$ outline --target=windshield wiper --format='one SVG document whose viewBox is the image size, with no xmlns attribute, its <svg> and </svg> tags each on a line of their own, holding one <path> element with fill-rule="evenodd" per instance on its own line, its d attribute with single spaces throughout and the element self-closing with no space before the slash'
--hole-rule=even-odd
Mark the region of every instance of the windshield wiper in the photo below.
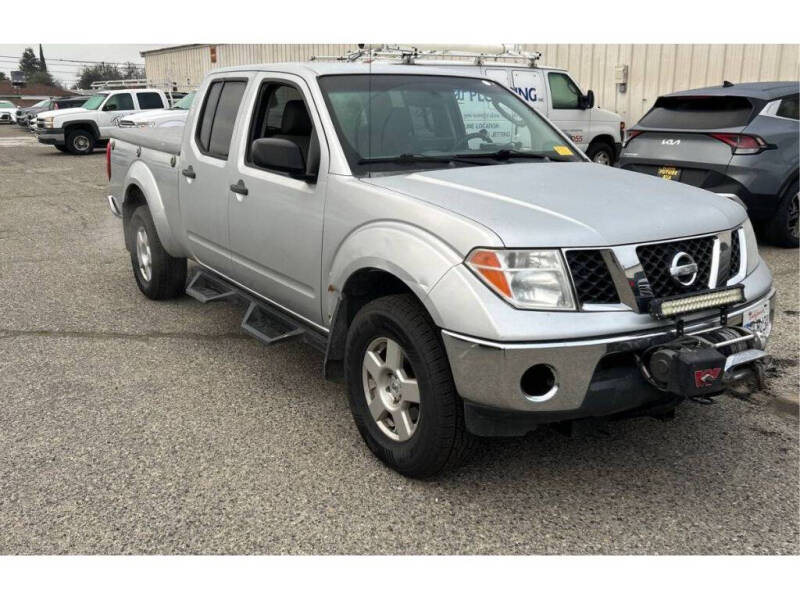
<svg viewBox="0 0 800 600">
<path fill-rule="evenodd" d="M 494 152 L 461 154 L 456 155 L 457 158 L 489 158 L 501 161 L 506 161 L 513 158 L 521 158 L 538 159 L 547 161 L 564 162 L 568 161 L 568 159 L 555 158 L 544 154 L 538 153 L 523 152 L 510 149 L 501 149 Z"/>
<path fill-rule="evenodd" d="M 459 162 L 472 162 L 468 160 L 469 156 L 461 156 L 457 155 L 453 156 L 436 156 L 417 154 L 406 153 L 391 157 L 381 157 L 360 159 L 357 164 L 362 165 L 368 164 L 389 163 L 398 163 L 402 164 L 419 163 L 430 163 L 445 164 L 456 161 Z"/>
</svg>

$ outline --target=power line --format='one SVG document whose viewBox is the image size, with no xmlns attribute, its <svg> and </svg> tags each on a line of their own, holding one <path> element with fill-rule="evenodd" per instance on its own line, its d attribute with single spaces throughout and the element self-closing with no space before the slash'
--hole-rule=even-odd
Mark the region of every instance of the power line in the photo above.
<svg viewBox="0 0 800 600">
<path fill-rule="evenodd" d="M 137 66 L 144 66 L 144 63 L 136 63 L 132 61 L 123 61 L 119 62 L 107 61 L 80 60 L 72 59 L 62 59 L 45 57 L 46 62 L 63 62 L 81 64 L 96 64 L 119 65 L 125 65 L 129 64 Z M 18 57 L 10 55 L 0 55 L 0 58 L 10 58 L 19 61 L 21 57 Z"/>
</svg>

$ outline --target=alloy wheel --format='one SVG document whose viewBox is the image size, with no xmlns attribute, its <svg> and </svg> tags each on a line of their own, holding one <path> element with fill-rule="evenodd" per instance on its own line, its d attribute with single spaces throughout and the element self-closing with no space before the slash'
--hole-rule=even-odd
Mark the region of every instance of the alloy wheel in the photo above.
<svg viewBox="0 0 800 600">
<path fill-rule="evenodd" d="M 152 258 L 148 235 L 144 227 L 140 226 L 136 233 L 136 247 L 138 267 L 140 274 L 144 281 L 149 282 L 152 276 Z"/>
<path fill-rule="evenodd" d="M 593 158 L 593 162 L 604 165 L 611 165 L 611 159 L 609 155 L 606 151 L 601 150 L 595 154 Z"/>
<path fill-rule="evenodd" d="M 790 199 L 788 209 L 787 227 L 791 236 L 796 239 L 800 231 L 798 220 L 800 212 L 800 191 L 794 197 Z"/>
<path fill-rule="evenodd" d="M 363 358 L 362 373 L 364 391 L 370 414 L 382 433 L 394 441 L 403 442 L 409 440 L 417 429 L 420 416 L 420 393 L 418 383 L 404 349 L 393 338 L 381 337 L 372 341 L 368 346 Z"/>
</svg>

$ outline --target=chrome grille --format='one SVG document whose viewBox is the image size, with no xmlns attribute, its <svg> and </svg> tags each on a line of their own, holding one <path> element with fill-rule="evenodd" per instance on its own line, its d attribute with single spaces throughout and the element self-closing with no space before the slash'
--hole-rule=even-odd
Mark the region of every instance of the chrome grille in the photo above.
<svg viewBox="0 0 800 600">
<path fill-rule="evenodd" d="M 712 265 L 712 258 L 715 236 L 695 238 L 662 243 L 638 246 L 636 252 L 653 293 L 654 297 L 668 297 L 708 288 Z M 684 252 L 691 256 L 699 268 L 697 276 L 692 284 L 688 286 L 681 285 L 674 281 L 670 273 L 671 261 L 677 252 Z"/>
<path fill-rule="evenodd" d="M 733 278 L 738 274 L 741 264 L 741 249 L 739 237 L 739 229 L 732 231 L 731 238 L 731 250 L 730 265 L 729 278 Z"/>
<path fill-rule="evenodd" d="M 577 295 L 579 304 L 614 304 L 620 301 L 610 273 L 600 250 L 571 250 L 566 253 L 567 262 L 571 272 Z"/>
</svg>

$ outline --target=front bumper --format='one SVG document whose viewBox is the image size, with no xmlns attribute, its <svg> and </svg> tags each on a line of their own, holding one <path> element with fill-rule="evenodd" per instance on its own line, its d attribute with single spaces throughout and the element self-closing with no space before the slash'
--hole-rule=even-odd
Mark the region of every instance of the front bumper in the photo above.
<svg viewBox="0 0 800 600">
<path fill-rule="evenodd" d="M 64 130 L 61 128 L 46 129 L 42 128 L 37 130 L 37 138 L 40 143 L 51 145 L 64 145 L 65 141 Z"/>
<path fill-rule="evenodd" d="M 635 354 L 651 346 L 663 343 L 676 336 L 675 324 L 671 324 L 662 328 L 607 337 L 575 339 L 537 343 L 503 343 L 488 341 L 443 330 L 443 338 L 458 393 L 473 408 L 522 414 L 535 417 L 540 422 L 551 422 L 590 416 L 599 416 L 621 412 L 665 400 L 665 395 L 645 381 L 635 362 Z M 555 391 L 534 399 L 523 392 L 521 382 L 524 373 L 531 367 L 540 364 L 550 365 L 555 374 Z M 755 300 L 728 311 L 728 325 L 740 325 L 745 311 L 769 299 L 770 313 L 774 312 L 775 290 L 771 288 L 768 293 Z M 685 333 L 694 333 L 720 325 L 720 316 L 686 322 Z"/>
</svg>

